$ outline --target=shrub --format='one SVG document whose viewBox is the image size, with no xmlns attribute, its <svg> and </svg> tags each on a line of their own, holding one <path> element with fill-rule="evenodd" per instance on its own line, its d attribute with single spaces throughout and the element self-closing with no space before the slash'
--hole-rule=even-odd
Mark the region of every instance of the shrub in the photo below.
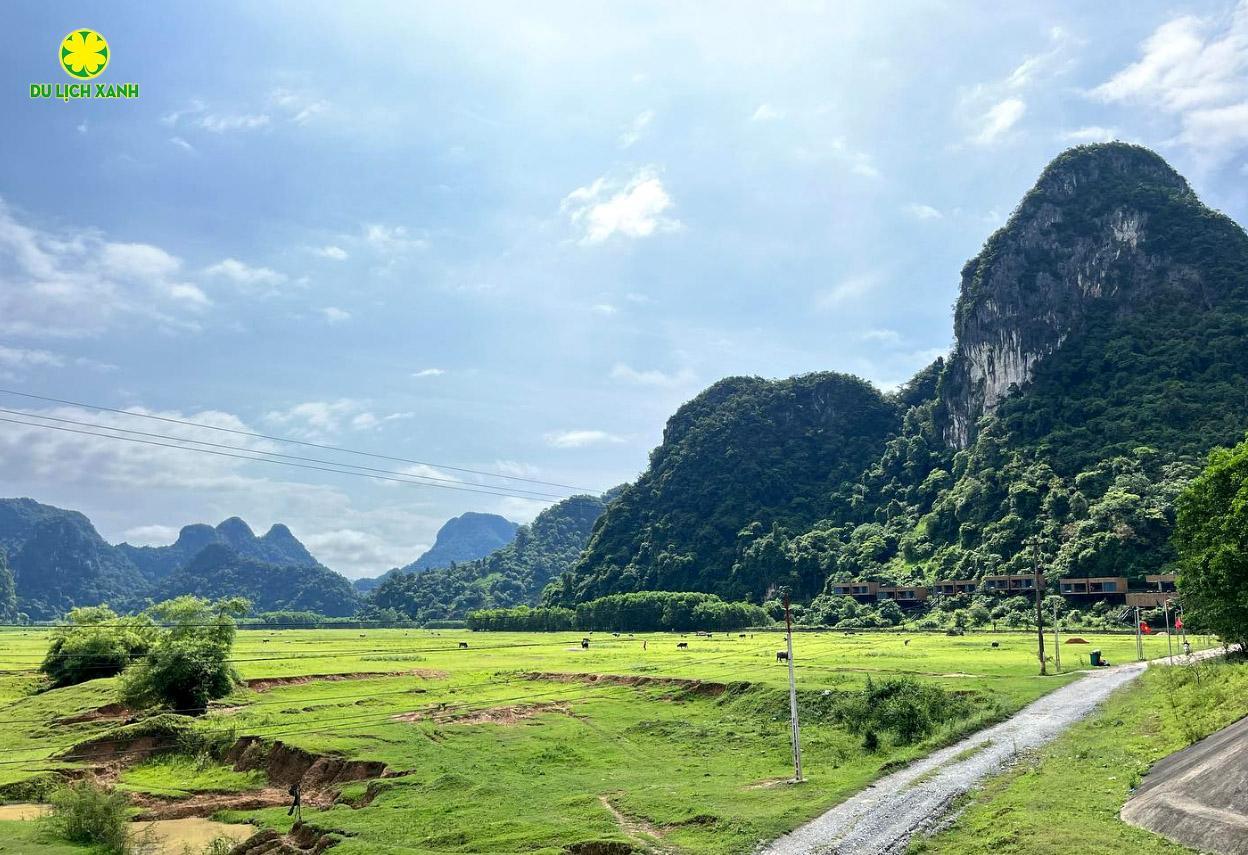
<svg viewBox="0 0 1248 855">
<path fill-rule="evenodd" d="M 123 793 L 103 787 L 89 778 L 68 785 L 52 794 L 52 811 L 44 821 L 52 834 L 69 842 L 95 846 L 105 853 L 120 855 L 130 850 L 129 801 Z"/>
<path fill-rule="evenodd" d="M 68 686 L 94 679 L 115 676 L 149 648 L 154 630 L 149 620 L 142 616 L 121 618 L 107 606 L 74 608 L 66 616 L 66 624 L 54 630 L 52 640 L 40 670 L 49 677 L 54 687 Z"/>
<path fill-rule="evenodd" d="M 152 606 L 147 612 L 154 620 L 167 625 L 143 660 L 131 667 L 123 677 L 122 694 L 127 704 L 137 707 L 164 705 L 183 712 L 202 712 L 210 700 L 229 694 L 239 679 L 228 660 L 236 630 L 234 618 L 247 612 L 247 601 L 237 598 L 212 602 L 192 596 L 184 596 Z"/>
</svg>

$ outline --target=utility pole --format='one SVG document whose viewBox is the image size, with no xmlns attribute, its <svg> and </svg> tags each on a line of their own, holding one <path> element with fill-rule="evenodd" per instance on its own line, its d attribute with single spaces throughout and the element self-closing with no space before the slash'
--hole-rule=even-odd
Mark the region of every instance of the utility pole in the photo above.
<svg viewBox="0 0 1248 855">
<path fill-rule="evenodd" d="M 1039 560 L 1039 549 L 1041 538 L 1037 535 L 1033 535 L 1028 539 L 1032 552 L 1037 629 L 1038 653 L 1041 677 L 1047 675 L 1047 668 L 1044 647 L 1043 616 L 1042 606 L 1043 588 L 1043 583 Z"/>
<path fill-rule="evenodd" d="M 1058 603 L 1054 600 L 1053 607 L 1053 627 L 1055 660 L 1055 669 L 1057 674 L 1061 674 L 1060 648 L 1058 610 Z"/>
<path fill-rule="evenodd" d="M 792 624 L 789 592 L 785 590 L 783 601 L 785 610 L 787 658 L 789 682 L 789 691 L 791 722 L 791 741 L 793 761 L 795 772 L 795 782 L 799 783 L 803 781 L 801 762 L 800 733 L 799 727 L 797 697 L 796 693 L 792 635 Z"/>
<path fill-rule="evenodd" d="M 1136 606 L 1134 610 L 1135 629 L 1137 648 L 1137 660 L 1144 661 L 1144 656 L 1142 640 L 1142 633 L 1140 613 L 1140 607 Z"/>
<path fill-rule="evenodd" d="M 1171 625 L 1169 613 L 1170 599 L 1166 598 L 1163 602 L 1163 606 L 1165 615 L 1166 629 L 1169 657 L 1173 661 L 1173 650 L 1171 632 Z"/>
</svg>

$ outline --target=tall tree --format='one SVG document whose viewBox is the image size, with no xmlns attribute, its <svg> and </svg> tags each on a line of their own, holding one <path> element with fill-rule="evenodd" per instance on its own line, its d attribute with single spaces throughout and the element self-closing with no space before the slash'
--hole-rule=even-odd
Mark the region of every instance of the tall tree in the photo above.
<svg viewBox="0 0 1248 855">
<path fill-rule="evenodd" d="M 1217 634 L 1226 642 L 1248 644 L 1248 438 L 1231 449 L 1216 449 L 1210 455 L 1207 467 L 1179 497 L 1175 539 L 1182 562 L 1177 584 L 1186 610 L 1193 622 Z"/>
</svg>

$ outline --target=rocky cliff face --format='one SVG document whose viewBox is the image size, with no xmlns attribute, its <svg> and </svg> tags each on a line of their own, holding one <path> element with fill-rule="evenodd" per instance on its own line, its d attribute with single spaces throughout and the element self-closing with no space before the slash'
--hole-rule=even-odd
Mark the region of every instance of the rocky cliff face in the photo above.
<svg viewBox="0 0 1248 855">
<path fill-rule="evenodd" d="M 981 254 L 965 265 L 955 319 L 956 347 L 942 386 L 945 440 L 954 448 L 965 448 L 973 438 L 977 420 L 989 413 L 1013 390 L 1028 383 L 1038 363 L 1054 352 L 1084 321 L 1093 302 L 1112 301 L 1116 314 L 1134 312 L 1158 290 L 1181 289 L 1204 302 L 1201 277 L 1195 268 L 1175 261 L 1153 240 L 1155 220 L 1166 220 L 1171 208 L 1201 206 L 1187 183 L 1153 152 L 1123 143 L 1074 148 L 1051 163 L 1002 229 L 990 238 Z"/>
</svg>

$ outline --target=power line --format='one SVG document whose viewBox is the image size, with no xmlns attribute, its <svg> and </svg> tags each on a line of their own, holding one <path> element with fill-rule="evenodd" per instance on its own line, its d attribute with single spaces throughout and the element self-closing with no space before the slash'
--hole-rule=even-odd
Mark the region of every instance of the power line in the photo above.
<svg viewBox="0 0 1248 855">
<path fill-rule="evenodd" d="M 68 424 L 183 443 L 189 443 L 215 448 L 317 464 L 321 464 L 353 470 L 362 470 L 358 473 L 352 472 L 347 474 L 374 473 L 460 485 L 466 483 L 453 479 L 370 467 L 322 459 L 229 445 L 184 437 L 134 430 L 95 423 L 23 411 L 0 408 L 0 413 Z M 531 494 L 535 497 L 562 500 L 565 496 L 520 488 L 510 488 L 517 492 Z M 509 489 L 501 485 L 479 484 L 479 486 L 494 490 Z"/>
<path fill-rule="evenodd" d="M 573 491 L 597 494 L 601 491 L 558 483 L 429 462 L 365 451 L 327 444 L 270 435 L 151 414 L 141 413 L 120 409 L 22 392 L 15 390 L 0 388 L 0 393 L 48 402 L 113 413 L 138 418 L 143 418 L 296 445 L 416 465 L 426 465 L 448 470 L 514 481 L 557 487 Z"/>
<path fill-rule="evenodd" d="M 260 462 L 302 469 L 348 475 L 354 475 L 410 485 L 477 493 L 487 495 L 543 501 L 533 496 L 465 487 L 454 487 L 449 485 L 424 482 L 327 467 L 311 465 L 262 457 L 255 457 L 203 448 L 197 448 L 136 438 L 97 433 L 71 428 L 5 418 L 0 418 L 1 422 L 128 442 L 256 462 Z"/>
</svg>

